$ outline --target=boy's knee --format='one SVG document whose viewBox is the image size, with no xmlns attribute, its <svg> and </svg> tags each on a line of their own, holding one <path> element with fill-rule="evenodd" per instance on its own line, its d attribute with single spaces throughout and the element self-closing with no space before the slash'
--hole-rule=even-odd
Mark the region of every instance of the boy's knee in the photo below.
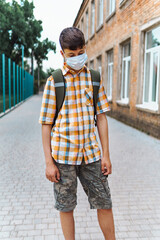
<svg viewBox="0 0 160 240">
<path fill-rule="evenodd" d="M 74 210 L 69 210 L 71 211 L 60 211 L 60 214 L 68 214 L 66 213 L 70 214 L 73 213 Z"/>
<path fill-rule="evenodd" d="M 112 208 L 108 209 L 97 209 L 97 212 L 104 215 L 108 213 L 112 213 Z"/>
</svg>

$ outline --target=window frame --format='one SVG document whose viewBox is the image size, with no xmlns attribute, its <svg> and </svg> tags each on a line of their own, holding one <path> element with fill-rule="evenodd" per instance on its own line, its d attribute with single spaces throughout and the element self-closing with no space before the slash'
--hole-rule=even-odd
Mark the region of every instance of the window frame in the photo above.
<svg viewBox="0 0 160 240">
<path fill-rule="evenodd" d="M 106 0 L 106 17 L 107 19 L 112 15 L 115 13 L 116 9 L 116 0 L 108 0 Z M 114 1 L 114 5 L 114 9 L 111 10 L 110 8 L 111 4 L 112 2 L 113 4 L 113 1 Z M 109 5 L 109 9 L 108 7 Z"/>
<path fill-rule="evenodd" d="M 121 71 L 122 69 L 121 76 L 121 92 L 120 97 L 122 102 L 127 104 L 129 103 L 130 91 L 129 92 L 130 86 L 130 81 L 131 77 L 130 79 L 131 71 L 131 41 L 128 41 L 122 45 L 122 67 Z M 130 56 L 126 56 L 125 58 L 124 54 L 125 48 L 129 43 L 130 45 Z M 128 74 L 128 67 L 130 61 L 130 68 L 129 75 L 129 79 L 127 78 Z M 125 97 L 123 97 L 123 86 L 125 86 L 124 93 L 125 91 Z M 125 70 L 124 67 L 124 61 L 126 64 Z M 124 69 L 125 71 L 125 80 L 124 77 Z M 127 95 L 127 87 L 128 89 L 128 98 Z M 123 84 L 124 82 L 125 84 L 125 85 Z"/>
<path fill-rule="evenodd" d="M 145 34 L 146 32 L 155 28 L 160 25 L 160 17 L 156 17 L 156 18 L 151 20 L 148 22 L 143 24 L 140 28 L 139 48 L 139 54 L 138 71 L 138 75 L 137 90 L 137 94 L 136 105 L 137 110 L 153 114 L 160 115 L 160 85 L 159 83 L 158 96 L 158 109 L 156 110 L 150 107 L 148 106 L 150 105 L 143 104 L 143 91 L 144 85 L 143 87 L 144 81 L 144 74 L 145 48 L 145 43 L 146 45 L 145 38 Z"/>
<path fill-rule="evenodd" d="M 104 6 L 104 0 L 98 0 L 97 15 L 97 31 L 100 30 L 101 26 L 103 26 L 104 16 L 103 17 L 104 13 L 104 10 L 103 12 Z"/>
<path fill-rule="evenodd" d="M 85 21 L 86 19 L 85 24 L 86 22 L 85 27 L 85 41 L 88 42 L 89 36 L 89 9 L 87 9 L 85 13 Z"/>
<path fill-rule="evenodd" d="M 98 55 L 100 56 L 97 56 L 96 60 L 97 58 L 97 69 L 100 73 L 101 77 L 102 75 L 102 55 Z M 101 60 L 101 65 L 99 67 L 99 63 Z"/>
<path fill-rule="evenodd" d="M 90 69 L 94 69 L 94 59 L 91 59 L 89 63 L 89 65 Z M 92 66 L 93 63 L 93 68 Z"/>
<path fill-rule="evenodd" d="M 153 30 L 158 27 L 160 27 L 160 25 L 156 27 L 154 27 L 146 32 L 145 30 L 145 41 L 144 58 L 144 68 L 143 85 L 143 90 L 142 101 L 142 105 L 147 108 L 152 109 L 156 111 L 158 110 L 158 104 L 159 94 L 158 89 L 159 91 L 160 72 L 160 46 L 152 47 L 148 49 L 147 48 L 147 33 Z M 153 54 L 157 52 L 158 54 L 158 61 L 157 80 L 156 97 L 156 102 L 152 101 L 153 79 Z M 148 97 L 148 102 L 145 101 L 145 95 L 146 77 L 146 57 L 147 53 L 150 53 L 150 72 L 149 83 L 148 90 L 149 88 Z"/>
<path fill-rule="evenodd" d="M 84 17 L 82 17 L 81 20 L 81 30 L 84 34 Z"/>
<path fill-rule="evenodd" d="M 112 89 L 113 84 L 114 68 L 114 52 L 113 48 L 109 50 L 106 53 L 106 70 L 107 86 L 107 96 L 109 101 L 113 100 L 112 99 L 112 93 L 113 87 Z M 111 68 L 112 70 L 112 79 L 110 79 L 110 73 L 109 69 Z M 109 55 L 111 56 L 112 53 L 112 61 L 109 62 Z M 110 84 L 107 82 L 110 81 Z M 108 87 L 109 85 L 110 89 Z"/>
<path fill-rule="evenodd" d="M 95 32 L 95 0 L 92 0 L 91 3 L 91 26 L 90 33 L 91 37 L 94 36 Z"/>
</svg>

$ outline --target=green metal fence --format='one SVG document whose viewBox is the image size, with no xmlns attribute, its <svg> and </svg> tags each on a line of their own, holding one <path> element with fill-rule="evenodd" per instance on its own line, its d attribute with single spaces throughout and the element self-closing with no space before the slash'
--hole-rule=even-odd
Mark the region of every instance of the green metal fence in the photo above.
<svg viewBox="0 0 160 240">
<path fill-rule="evenodd" d="M 0 54 L 0 115 L 2 115 L 8 110 L 13 108 L 18 104 L 30 96 L 33 95 L 33 91 L 34 81 L 33 76 L 31 75 L 19 66 L 14 63 L 11 59 L 6 57 L 5 54 Z"/>
</svg>

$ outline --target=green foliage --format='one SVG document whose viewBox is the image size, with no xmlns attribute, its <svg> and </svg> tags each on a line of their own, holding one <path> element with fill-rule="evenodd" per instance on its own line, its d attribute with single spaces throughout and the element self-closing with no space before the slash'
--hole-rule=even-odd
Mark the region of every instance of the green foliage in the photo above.
<svg viewBox="0 0 160 240">
<path fill-rule="evenodd" d="M 34 10 L 34 6 L 33 2 L 29 2 L 28 0 L 22 0 L 19 5 L 17 1 L 13 0 L 11 4 L 8 3 L 4 0 L 0 0 L 0 52 L 5 54 L 18 64 L 21 64 L 22 59 L 22 51 L 21 46 L 24 45 L 24 57 L 31 57 L 31 55 L 34 55 L 37 62 L 38 66 L 41 66 L 44 59 L 47 59 L 47 55 L 50 50 L 56 51 L 56 46 L 54 42 L 49 42 L 48 38 L 41 42 L 40 40 L 42 29 L 43 31 L 42 25 L 42 21 L 35 19 L 33 11 Z"/>
<path fill-rule="evenodd" d="M 41 42 L 39 41 L 36 45 L 34 51 L 34 55 L 37 62 L 37 65 L 40 66 L 42 65 L 42 61 L 48 59 L 47 55 L 50 50 L 54 50 L 52 51 L 56 52 L 56 47 L 55 43 L 48 40 L 48 38 L 47 38 Z"/>
<path fill-rule="evenodd" d="M 9 46 L 9 34 L 8 30 L 10 29 L 10 17 L 6 17 L 11 15 L 11 11 L 10 6 L 9 4 L 4 1 L 6 0 L 0 0 L 0 10 L 1 8 L 0 13 L 0 51 L 5 52 L 6 48 L 7 50 Z"/>
<path fill-rule="evenodd" d="M 50 68 L 48 69 L 47 70 L 47 74 L 46 72 L 47 76 L 48 77 L 52 75 L 52 74 L 55 70 L 56 69 Z"/>
<path fill-rule="evenodd" d="M 46 73 L 47 72 L 44 72 L 40 66 L 39 68 L 37 67 L 34 72 L 34 94 L 37 94 L 42 87 L 43 89 L 44 84 L 45 85 L 47 77 L 48 77 Z M 39 81 L 39 85 L 38 83 Z"/>
<path fill-rule="evenodd" d="M 47 78 L 47 76 L 46 72 L 43 71 L 41 67 L 39 70 L 40 78 L 40 80 L 43 80 Z M 35 81 L 38 80 L 38 68 L 36 68 L 34 72 Z"/>
</svg>

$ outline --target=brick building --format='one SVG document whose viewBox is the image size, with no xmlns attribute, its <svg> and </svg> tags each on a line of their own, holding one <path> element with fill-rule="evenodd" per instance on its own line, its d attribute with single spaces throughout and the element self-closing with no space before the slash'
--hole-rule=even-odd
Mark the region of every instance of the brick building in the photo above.
<svg viewBox="0 0 160 240">
<path fill-rule="evenodd" d="M 88 59 L 87 65 L 91 68 L 97 69 L 101 72 L 108 99 L 112 110 L 106 114 L 111 116 L 158 138 L 160 138 L 160 0 L 83 0 L 83 1 L 73 25 L 79 28 L 84 32 L 86 40 Z"/>
</svg>

